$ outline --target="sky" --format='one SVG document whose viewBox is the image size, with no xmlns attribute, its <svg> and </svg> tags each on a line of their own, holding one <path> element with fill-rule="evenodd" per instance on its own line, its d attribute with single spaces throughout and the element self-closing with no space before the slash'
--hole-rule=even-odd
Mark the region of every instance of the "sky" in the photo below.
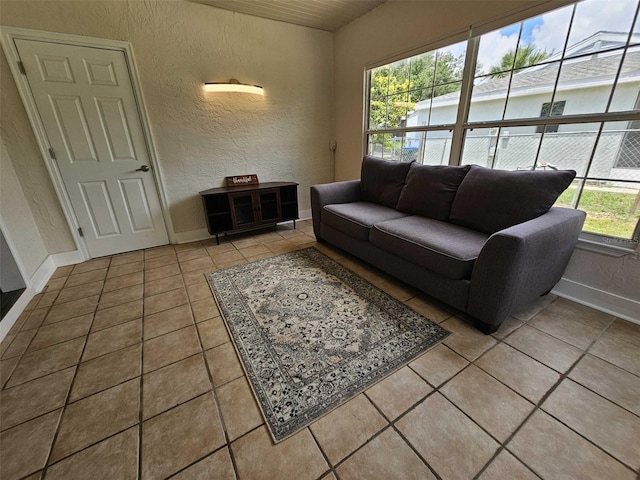
<svg viewBox="0 0 640 480">
<path fill-rule="evenodd" d="M 620 31 L 629 32 L 635 13 L 638 4 L 637 0 L 585 0 L 577 5 L 575 16 L 569 37 L 569 45 L 575 44 L 599 31 Z M 565 7 L 525 21 L 522 30 L 521 44 L 528 44 L 533 43 L 540 49 L 550 52 L 558 53 L 563 50 L 573 10 L 573 5 Z M 485 73 L 489 71 L 491 66 L 498 64 L 503 55 L 510 50 L 515 49 L 518 39 L 520 28 L 520 23 L 483 35 L 481 39 L 478 59 Z M 449 49 L 456 53 L 460 53 L 458 45 Z M 640 25 L 636 25 L 635 31 L 640 33 Z"/>
</svg>

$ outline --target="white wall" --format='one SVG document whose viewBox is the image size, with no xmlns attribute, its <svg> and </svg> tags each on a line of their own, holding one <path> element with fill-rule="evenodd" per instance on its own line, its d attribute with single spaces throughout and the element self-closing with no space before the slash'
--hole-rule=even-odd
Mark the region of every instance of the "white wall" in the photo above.
<svg viewBox="0 0 640 480">
<path fill-rule="evenodd" d="M 37 231 L 49 253 L 55 253 L 76 250 L 75 244 L 37 145 L 36 140 L 5 57 L 4 52 L 0 49 L 0 113 L 0 133 L 7 151 L 11 156 L 11 163 L 16 175 L 15 180 L 21 185 L 29 208 L 36 220 Z M 2 15 L 0 19 L 4 22 L 6 2 L 2 1 Z M 16 242 L 21 243 L 21 232 L 10 232 L 16 236 Z"/>
<path fill-rule="evenodd" d="M 30 278 L 47 258 L 48 253 L 37 226 L 29 204 L 26 198 L 13 165 L 12 160 L 4 145 L 0 145 L 0 217 L 7 230 L 3 233 L 11 239 L 16 254 L 20 259 L 25 270 L 25 274 Z"/>
<path fill-rule="evenodd" d="M 614 258 L 588 251 L 577 249 L 574 254 L 568 267 L 564 274 L 564 278 L 605 292 L 609 292 L 625 298 L 640 302 L 640 258 L 638 254 Z M 640 321 L 640 309 L 636 313 L 636 318 Z"/>
<path fill-rule="evenodd" d="M 15 291 L 26 287 L 26 286 L 9 246 L 1 230 L 0 231 L 0 289 L 3 293 Z"/>
<path fill-rule="evenodd" d="M 222 185 L 225 175 L 257 173 L 261 181 L 298 181 L 301 211 L 310 208 L 309 185 L 329 181 L 329 170 L 332 117 L 333 38 L 331 33 L 243 15 L 199 4 L 179 0 L 121 1 L 10 1 L 2 0 L 2 24 L 12 26 L 127 41 L 132 44 L 167 193 L 175 233 L 204 229 L 206 223 L 198 191 Z M 37 223 L 50 253 L 75 249 L 28 124 L 13 81 L 2 57 L 2 131 Z M 205 94 L 202 87 L 205 81 L 224 81 L 231 78 L 265 86 L 264 99 L 247 96 Z M 58 233 L 61 224 L 67 235 Z"/>
</svg>

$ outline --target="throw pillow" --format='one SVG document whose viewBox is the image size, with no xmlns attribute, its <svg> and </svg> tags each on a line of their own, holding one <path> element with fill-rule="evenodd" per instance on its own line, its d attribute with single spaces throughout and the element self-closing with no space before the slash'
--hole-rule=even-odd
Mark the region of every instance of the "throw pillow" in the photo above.
<svg viewBox="0 0 640 480">
<path fill-rule="evenodd" d="M 458 188 L 451 210 L 450 222 L 489 234 L 492 234 L 506 228 L 535 218 L 548 211 L 562 192 L 570 185 L 577 173 L 572 170 L 546 171 L 512 171 L 496 170 L 473 165 Z"/>
<path fill-rule="evenodd" d="M 361 196 L 363 200 L 368 201 L 395 208 L 411 164 L 410 162 L 405 162 L 389 161 L 370 156 L 365 156 L 362 163 L 361 174 Z"/>
<path fill-rule="evenodd" d="M 411 165 L 398 201 L 397 209 L 404 212 L 444 221 L 448 221 L 452 204 L 458 188 L 469 170 L 471 166 L 433 166 L 414 163 Z"/>
</svg>

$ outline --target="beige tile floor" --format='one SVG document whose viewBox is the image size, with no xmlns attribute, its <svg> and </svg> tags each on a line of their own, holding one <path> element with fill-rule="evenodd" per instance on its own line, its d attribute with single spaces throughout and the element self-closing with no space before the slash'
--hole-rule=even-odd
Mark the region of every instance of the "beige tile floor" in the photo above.
<svg viewBox="0 0 640 480">
<path fill-rule="evenodd" d="M 453 311 L 330 247 L 318 245 L 323 251 L 454 333 L 444 342 L 287 440 L 273 445 L 203 274 L 216 269 L 316 244 L 309 221 L 252 235 L 231 237 L 218 246 L 212 241 L 154 248 L 90 261 L 57 270 L 43 293 L 36 296 L 0 347 L 0 475 L 2 479 L 201 479 L 514 479 L 519 478 L 636 479 L 640 462 L 640 326 L 550 295 L 509 319 L 494 336 L 484 336 Z"/>
</svg>

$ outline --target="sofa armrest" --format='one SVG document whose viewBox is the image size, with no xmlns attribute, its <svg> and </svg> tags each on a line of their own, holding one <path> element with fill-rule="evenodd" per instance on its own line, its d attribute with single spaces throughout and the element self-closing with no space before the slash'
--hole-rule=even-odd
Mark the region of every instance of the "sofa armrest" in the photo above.
<svg viewBox="0 0 640 480">
<path fill-rule="evenodd" d="M 494 234 L 488 239 L 475 263 L 472 274 L 467 312 L 486 325 L 498 325 L 518 308 L 523 306 L 549 291 L 560 279 L 570 259 L 578 240 L 586 215 L 584 211 L 555 207 L 540 217 L 505 229 Z"/>
<path fill-rule="evenodd" d="M 316 238 L 320 238 L 320 219 L 322 208 L 326 205 L 335 204 L 356 202 L 361 200 L 360 185 L 360 180 L 351 180 L 311 186 L 311 201 L 313 224 L 314 231 Z"/>
</svg>

